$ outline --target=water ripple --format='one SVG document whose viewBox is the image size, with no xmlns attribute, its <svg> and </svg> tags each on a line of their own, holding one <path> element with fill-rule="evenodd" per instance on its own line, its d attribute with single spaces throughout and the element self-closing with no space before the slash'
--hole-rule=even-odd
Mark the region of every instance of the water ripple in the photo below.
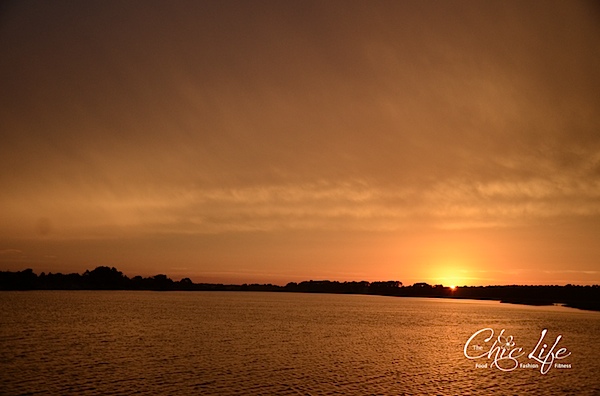
<svg viewBox="0 0 600 396">
<path fill-rule="evenodd" d="M 600 329 L 600 314 L 564 310 L 530 310 L 485 303 L 470 305 L 429 300 L 358 296 L 250 293 L 58 292 L 0 293 L 0 394 L 107 395 L 183 394 L 222 395 L 357 395 L 554 394 L 594 395 L 600 392 L 598 353 L 594 337 Z M 574 364 L 580 368 L 567 371 L 551 371 L 546 377 L 531 371 L 500 372 L 496 370 L 475 370 L 462 353 L 462 347 L 474 329 L 500 324 L 533 336 L 549 323 L 559 323 L 574 352 Z"/>
</svg>

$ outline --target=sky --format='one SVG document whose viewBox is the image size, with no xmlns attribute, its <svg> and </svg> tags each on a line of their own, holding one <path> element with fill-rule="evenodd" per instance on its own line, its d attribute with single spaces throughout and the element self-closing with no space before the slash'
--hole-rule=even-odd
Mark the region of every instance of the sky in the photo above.
<svg viewBox="0 0 600 396">
<path fill-rule="evenodd" d="M 102 265 L 113 266 L 130 276 L 166 274 L 176 280 L 186 276 L 197 282 L 285 284 L 305 280 L 395 280 L 450 285 L 538 284 L 600 284 L 600 6 L 592 1 L 131 1 L 61 1 L 3 1 L 0 16 L 0 270 L 78 273 Z"/>
</svg>

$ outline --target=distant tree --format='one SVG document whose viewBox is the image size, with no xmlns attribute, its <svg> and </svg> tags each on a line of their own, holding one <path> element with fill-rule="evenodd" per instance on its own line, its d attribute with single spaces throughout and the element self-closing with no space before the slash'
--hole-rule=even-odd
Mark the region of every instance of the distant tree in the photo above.
<svg viewBox="0 0 600 396">
<path fill-rule="evenodd" d="M 0 290 L 29 290 L 34 289 L 38 287 L 38 276 L 29 268 L 19 272 L 0 272 Z"/>
<path fill-rule="evenodd" d="M 403 284 L 399 281 L 379 281 L 370 283 L 369 289 L 370 293 L 374 294 L 393 295 L 398 295 L 400 292 L 399 288 Z"/>
<path fill-rule="evenodd" d="M 378 282 L 373 282 L 369 285 L 372 287 L 379 288 L 397 288 L 401 286 L 402 286 L 402 282 L 398 281 L 382 281 Z"/>
<path fill-rule="evenodd" d="M 419 282 L 421 283 L 416 283 L 411 287 L 418 288 L 431 288 L 431 285 L 428 284 L 423 282 Z"/>
<path fill-rule="evenodd" d="M 174 282 L 164 274 L 158 274 L 160 275 L 155 275 L 151 280 L 151 286 L 152 290 L 160 290 L 162 291 L 167 290 L 171 290 L 175 287 L 173 287 Z"/>
<path fill-rule="evenodd" d="M 104 290 L 113 290 L 124 289 L 127 285 L 129 279 L 123 275 L 123 273 L 119 271 L 114 267 L 110 268 L 106 266 L 100 266 L 91 271 L 86 271 L 83 275 L 84 281 L 91 289 Z"/>
<path fill-rule="evenodd" d="M 176 288 L 180 290 L 192 290 L 194 286 L 194 284 L 190 278 L 184 278 L 177 282 Z"/>
<path fill-rule="evenodd" d="M 144 289 L 145 280 L 144 279 L 142 276 L 137 275 L 132 278 L 129 283 L 130 283 L 130 288 L 136 290 L 140 290 Z"/>
</svg>

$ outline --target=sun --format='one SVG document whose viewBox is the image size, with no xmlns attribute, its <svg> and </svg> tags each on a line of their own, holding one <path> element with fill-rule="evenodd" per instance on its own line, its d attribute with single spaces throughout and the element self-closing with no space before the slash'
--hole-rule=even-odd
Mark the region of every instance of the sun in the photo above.
<svg viewBox="0 0 600 396">
<path fill-rule="evenodd" d="M 435 283 L 444 285 L 453 291 L 460 285 L 464 285 L 468 283 L 469 275 L 469 266 L 463 262 L 456 260 L 448 260 L 440 264 L 433 265 L 429 270 L 431 280 Z"/>
<path fill-rule="evenodd" d="M 473 269 L 476 269 L 476 264 L 479 260 L 477 251 L 469 244 L 457 237 L 457 239 L 441 240 L 434 240 L 430 241 L 425 245 L 425 249 L 422 260 L 424 278 L 435 284 L 443 285 L 449 289 L 449 285 L 454 286 L 449 290 L 455 290 L 455 287 L 459 287 L 471 283 L 473 276 Z"/>
<path fill-rule="evenodd" d="M 442 268 L 438 269 L 435 277 L 432 278 L 435 283 L 441 284 L 447 287 L 453 291 L 460 285 L 465 284 L 465 275 L 463 271 L 459 269 L 455 268 Z"/>
</svg>

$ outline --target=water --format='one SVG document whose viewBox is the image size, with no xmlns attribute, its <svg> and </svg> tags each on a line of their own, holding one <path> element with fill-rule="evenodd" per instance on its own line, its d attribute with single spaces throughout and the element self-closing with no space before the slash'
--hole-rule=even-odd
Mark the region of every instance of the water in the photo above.
<svg viewBox="0 0 600 396">
<path fill-rule="evenodd" d="M 448 394 L 519 394 L 538 395 L 561 394 L 600 395 L 600 314 L 561 307 L 529 307 L 488 302 L 350 295 L 230 292 L 130 292 L 44 291 L 40 292 L 0 292 L 0 393 L 9 395 L 24 394 L 99 394 L 289 395 Z M 537 343 L 542 329 L 548 329 L 547 340 L 552 341 L 561 333 L 560 347 L 566 347 L 571 355 L 560 361 L 571 364 L 571 369 L 551 369 L 544 375 L 537 369 L 517 369 L 505 372 L 496 368 L 476 369 L 475 362 L 491 364 L 491 359 L 468 360 L 464 355 L 463 346 L 474 332 L 485 327 L 493 328 L 496 336 L 502 330 L 529 353 Z M 488 347 L 481 336 L 475 343 Z M 525 356 L 518 361 L 532 362 Z"/>
</svg>

